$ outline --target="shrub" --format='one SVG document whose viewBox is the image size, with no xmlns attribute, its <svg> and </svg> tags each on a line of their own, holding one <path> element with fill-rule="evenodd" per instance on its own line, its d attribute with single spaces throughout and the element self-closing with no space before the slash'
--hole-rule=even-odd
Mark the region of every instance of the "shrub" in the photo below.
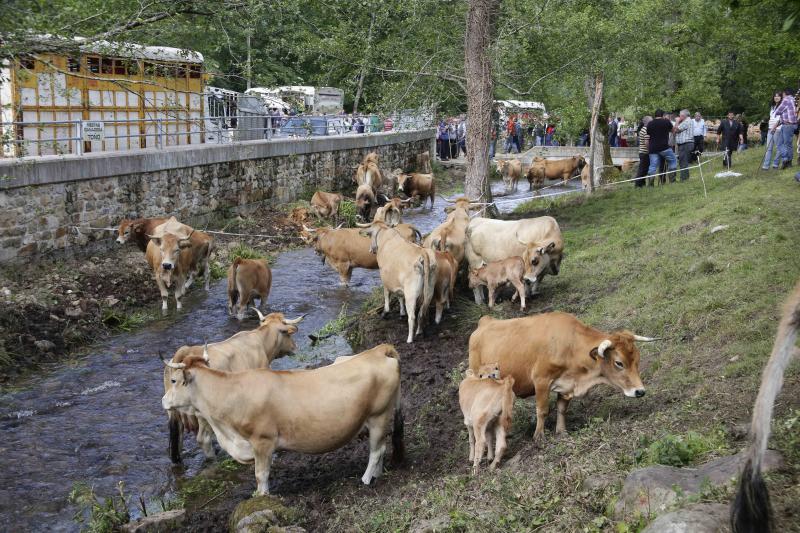
<svg viewBox="0 0 800 533">
<path fill-rule="evenodd" d="M 658 464 L 670 466 L 683 466 L 693 463 L 711 451 L 725 448 L 723 435 L 719 430 L 708 437 L 691 431 L 684 435 L 677 435 L 669 434 L 650 443 L 645 440 L 639 443 L 643 446 L 636 451 L 636 458 L 638 464 Z"/>
</svg>

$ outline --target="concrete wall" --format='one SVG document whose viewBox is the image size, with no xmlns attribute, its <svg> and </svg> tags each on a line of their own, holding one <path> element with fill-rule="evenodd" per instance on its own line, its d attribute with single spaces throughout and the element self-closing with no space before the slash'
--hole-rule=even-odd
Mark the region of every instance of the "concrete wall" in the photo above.
<svg viewBox="0 0 800 533">
<path fill-rule="evenodd" d="M 430 149 L 433 129 L 422 131 L 294 140 L 253 141 L 224 145 L 184 146 L 162 151 L 157 150 L 46 157 L 15 160 L 0 160 L 0 262 L 19 261 L 44 252 L 77 252 L 113 242 L 112 233 L 87 228 L 112 226 L 123 218 L 174 215 L 185 221 L 226 207 L 244 211 L 249 207 L 290 202 L 299 199 L 304 192 L 318 189 L 347 191 L 352 189 L 351 180 L 355 167 L 367 152 L 378 151 L 382 169 L 413 168 L 417 153 Z"/>
</svg>

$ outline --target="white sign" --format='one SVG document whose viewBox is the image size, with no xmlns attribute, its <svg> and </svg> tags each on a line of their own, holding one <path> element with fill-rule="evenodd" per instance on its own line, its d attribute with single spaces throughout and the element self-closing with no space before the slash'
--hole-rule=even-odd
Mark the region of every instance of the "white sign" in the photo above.
<svg viewBox="0 0 800 533">
<path fill-rule="evenodd" d="M 104 127 L 104 123 L 101 121 L 82 121 L 82 139 L 85 141 L 103 141 L 105 136 Z"/>
</svg>

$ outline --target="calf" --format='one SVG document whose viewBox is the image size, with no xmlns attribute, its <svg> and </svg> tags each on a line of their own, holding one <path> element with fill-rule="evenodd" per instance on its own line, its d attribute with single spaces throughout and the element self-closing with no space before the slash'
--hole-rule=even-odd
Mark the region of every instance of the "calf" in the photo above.
<svg viewBox="0 0 800 533">
<path fill-rule="evenodd" d="M 339 208 L 341 202 L 343 198 L 341 194 L 337 193 L 330 193 L 322 191 L 316 191 L 311 200 L 311 209 L 318 218 L 326 218 L 333 217 L 334 220 L 338 218 Z"/>
<path fill-rule="evenodd" d="M 450 252 L 441 252 L 435 249 L 436 265 L 437 265 L 433 299 L 436 311 L 435 318 L 436 325 L 440 323 L 443 311 L 445 306 L 449 309 L 453 296 L 458 264 L 453 256 Z"/>
<path fill-rule="evenodd" d="M 511 160 L 497 160 L 496 162 L 498 171 L 501 175 L 504 182 L 506 190 L 508 191 L 517 189 L 519 179 L 521 178 L 522 172 L 522 165 L 520 161 L 516 159 Z"/>
<path fill-rule="evenodd" d="M 489 298 L 489 307 L 492 308 L 495 302 L 495 295 L 497 288 L 509 284 L 514 286 L 521 301 L 521 310 L 525 310 L 526 302 L 525 298 L 526 294 L 524 281 L 525 269 L 525 263 L 522 257 L 517 256 L 489 263 L 476 269 L 470 269 L 469 274 L 469 287 L 474 290 L 479 287 L 486 286 L 488 290 Z"/>
<path fill-rule="evenodd" d="M 423 209 L 427 199 L 430 198 L 430 207 L 433 208 L 435 193 L 435 184 L 433 174 L 428 174 L 412 173 L 410 174 L 403 174 L 399 175 L 398 180 L 399 190 L 403 192 L 407 197 L 411 198 L 420 197 Z"/>
<path fill-rule="evenodd" d="M 425 173 L 431 173 L 432 171 L 430 161 L 430 153 L 428 150 L 417 155 L 416 167 L 418 172 Z"/>
<path fill-rule="evenodd" d="M 541 189 L 544 185 L 545 179 L 543 166 L 533 164 L 528 170 L 526 176 L 529 183 L 529 191 Z"/>
<path fill-rule="evenodd" d="M 506 449 L 506 435 L 510 431 L 512 422 L 514 398 L 513 386 L 514 378 L 508 375 L 505 379 L 484 378 L 482 371 L 477 377 L 473 370 L 468 369 L 465 377 L 459 387 L 459 401 L 469 436 L 469 460 L 473 463 L 472 474 L 477 474 L 484 450 L 485 445 L 487 449 L 487 458 L 492 461 L 489 468 L 496 469 Z M 492 376 L 497 376 L 496 367 L 488 372 Z M 495 439 L 494 454 L 492 447 L 492 434 Z"/>
<path fill-rule="evenodd" d="M 270 291 L 272 274 L 266 259 L 250 259 L 236 258 L 228 270 L 227 286 L 228 296 L 228 313 L 234 315 L 240 320 L 244 320 L 247 307 L 259 297 L 259 308 L 263 311 Z"/>
<path fill-rule="evenodd" d="M 128 219 L 123 219 L 120 224 L 116 241 L 119 244 L 123 244 L 133 241 L 142 252 L 146 252 L 150 237 L 155 231 L 156 227 L 166 222 L 168 218 L 140 218 L 132 220 Z"/>
</svg>

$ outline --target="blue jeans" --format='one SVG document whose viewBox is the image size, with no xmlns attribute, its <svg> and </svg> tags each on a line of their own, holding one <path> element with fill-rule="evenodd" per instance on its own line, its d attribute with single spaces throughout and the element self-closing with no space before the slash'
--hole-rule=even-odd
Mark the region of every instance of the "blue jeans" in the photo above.
<svg viewBox="0 0 800 533">
<path fill-rule="evenodd" d="M 496 144 L 496 139 L 494 140 L 490 140 L 489 151 L 489 157 L 490 159 L 494 158 L 495 154 Z"/>
<path fill-rule="evenodd" d="M 766 140 L 766 149 L 765 156 L 762 162 L 762 169 L 768 169 L 772 160 L 773 162 L 773 151 L 774 153 L 774 160 L 773 164 L 774 168 L 779 168 L 781 157 L 779 141 L 780 137 L 780 130 L 776 130 L 775 132 L 769 131 Z"/>
<path fill-rule="evenodd" d="M 677 159 L 672 149 L 668 148 L 657 153 L 649 153 L 649 163 L 648 176 L 654 175 L 659 169 L 660 163 L 662 158 L 667 160 L 668 170 L 671 174 L 672 172 L 670 181 L 675 181 L 674 172 L 677 168 Z"/>
<path fill-rule="evenodd" d="M 784 162 L 791 162 L 793 158 L 792 144 L 793 144 L 792 138 L 796 127 L 796 125 L 791 125 L 783 124 L 779 133 L 781 138 L 779 148 L 781 157 Z"/>
</svg>

